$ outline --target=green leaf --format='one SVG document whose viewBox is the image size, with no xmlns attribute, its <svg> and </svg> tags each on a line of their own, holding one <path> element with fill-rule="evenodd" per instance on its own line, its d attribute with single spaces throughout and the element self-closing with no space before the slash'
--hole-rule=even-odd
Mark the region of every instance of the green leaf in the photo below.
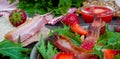
<svg viewBox="0 0 120 59">
<path fill-rule="evenodd" d="M 66 14 L 69 8 L 74 7 L 80 7 L 82 3 L 82 0 L 19 0 L 18 7 L 19 8 L 23 9 L 29 13 L 34 14 L 36 13 L 36 9 L 39 14 L 44 14 L 53 10 L 54 10 L 54 12 L 55 16 L 59 16 L 63 14 Z"/>
<path fill-rule="evenodd" d="M 102 47 L 97 44 L 96 44 L 94 48 L 93 47 L 94 52 L 91 53 L 94 54 L 98 55 L 100 59 L 103 59 L 103 56 Z"/>
<path fill-rule="evenodd" d="M 4 41 L 0 42 L 0 54 L 2 54 L 4 56 L 10 56 L 11 59 L 29 59 L 28 54 L 29 52 L 30 54 L 30 50 L 26 48 L 21 47 L 21 45 L 20 44 L 16 44 L 10 41 L 5 39 Z"/>
<path fill-rule="evenodd" d="M 115 59 L 120 59 L 120 54 L 117 54 L 115 57 Z"/>
<path fill-rule="evenodd" d="M 45 44 L 44 38 L 41 36 L 39 45 L 37 46 L 36 47 L 39 52 L 43 57 L 45 59 L 50 59 L 56 54 L 57 54 L 58 51 L 57 50 L 48 40 L 47 44 Z"/>
</svg>

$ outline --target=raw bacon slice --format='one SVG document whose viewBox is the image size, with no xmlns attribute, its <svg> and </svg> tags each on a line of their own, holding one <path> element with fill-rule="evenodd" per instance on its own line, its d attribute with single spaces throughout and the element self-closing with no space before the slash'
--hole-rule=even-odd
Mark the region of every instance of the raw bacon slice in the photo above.
<svg viewBox="0 0 120 59">
<path fill-rule="evenodd" d="M 10 1 L 6 0 L 0 0 L 0 15 L 4 16 L 2 15 L 8 15 L 8 13 L 9 13 L 13 10 L 17 9 L 17 5 L 19 1 L 17 0 L 11 4 L 10 5 Z"/>
<path fill-rule="evenodd" d="M 99 59 L 97 55 L 91 54 L 92 50 L 89 50 L 83 49 L 75 45 L 71 42 L 69 38 L 63 35 L 59 35 L 61 36 L 55 36 L 50 39 L 51 40 L 52 40 L 57 47 L 64 52 L 69 53 L 73 53 L 74 54 L 74 58 L 72 59 Z"/>
<path fill-rule="evenodd" d="M 50 29 L 49 29 L 44 26 L 44 27 L 40 29 L 40 31 L 35 34 L 35 35 L 24 41 L 22 43 L 23 46 L 26 46 L 34 42 L 36 42 L 40 40 L 40 36 L 43 35 L 45 39 L 47 36 L 48 38 L 48 35 L 50 31 Z"/>
<path fill-rule="evenodd" d="M 64 15 L 57 17 L 52 20 L 47 23 L 53 25 L 54 25 L 61 20 L 64 16 Z"/>
<path fill-rule="evenodd" d="M 100 30 L 104 25 L 105 27 L 105 22 L 101 20 L 103 19 L 98 18 L 96 18 L 93 23 L 89 26 L 88 31 L 88 33 L 86 37 L 80 47 L 85 49 L 90 50 L 93 48 L 95 43 L 97 42 L 100 35 Z"/>
<path fill-rule="evenodd" d="M 63 35 L 56 35 L 50 38 L 50 40 L 52 40 L 55 45 L 61 50 L 65 52 L 72 52 L 76 54 L 81 54 L 83 52 L 90 52 L 90 51 L 83 49 L 75 45 L 71 42 L 69 38 Z"/>
<path fill-rule="evenodd" d="M 62 15 L 58 17 L 56 17 L 52 20 L 48 22 L 48 24 L 53 25 L 54 25 L 58 22 L 64 18 L 65 14 L 63 15 Z M 68 13 L 75 13 L 77 9 L 78 8 L 70 8 L 68 11 Z"/>
<path fill-rule="evenodd" d="M 28 39 L 33 36 L 38 32 L 39 32 L 42 27 L 50 21 L 48 20 L 51 20 L 53 16 L 54 15 L 48 14 L 44 16 L 36 15 L 38 16 L 36 16 L 31 20 L 26 21 L 25 23 L 19 26 L 15 29 L 9 32 L 5 35 L 5 38 L 17 43 L 18 42 L 18 38 L 20 35 L 21 42 L 22 42 Z"/>
</svg>

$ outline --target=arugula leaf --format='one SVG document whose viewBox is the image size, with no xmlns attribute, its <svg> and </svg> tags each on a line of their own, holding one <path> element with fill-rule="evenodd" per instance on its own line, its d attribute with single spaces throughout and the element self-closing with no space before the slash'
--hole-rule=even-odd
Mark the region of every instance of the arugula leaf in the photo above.
<svg viewBox="0 0 120 59">
<path fill-rule="evenodd" d="M 39 52 L 43 57 L 45 59 L 50 59 L 56 54 L 57 54 L 58 51 L 57 50 L 49 41 L 47 42 L 49 43 L 45 44 L 45 41 L 43 37 L 41 36 L 39 45 L 36 46 L 36 47 Z"/>
<path fill-rule="evenodd" d="M 10 56 L 11 59 L 29 59 L 28 55 L 30 52 L 30 50 L 26 48 L 24 48 L 20 45 L 22 44 L 16 44 L 10 41 L 5 39 L 4 41 L 0 42 L 0 54 L 2 54 L 4 56 Z"/>
<path fill-rule="evenodd" d="M 103 54 L 101 45 L 100 47 L 99 44 L 96 44 L 94 48 L 93 47 L 94 52 L 92 53 L 98 55 L 100 59 L 103 59 Z"/>
</svg>

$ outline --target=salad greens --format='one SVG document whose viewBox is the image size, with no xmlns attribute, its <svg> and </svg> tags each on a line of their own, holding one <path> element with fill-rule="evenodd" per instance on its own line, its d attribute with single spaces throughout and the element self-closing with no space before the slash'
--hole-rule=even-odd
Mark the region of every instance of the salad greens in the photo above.
<svg viewBox="0 0 120 59">
<path fill-rule="evenodd" d="M 51 59 L 51 57 L 52 57 L 56 54 L 57 54 L 58 51 L 56 47 L 48 41 L 47 45 L 46 45 L 43 37 L 41 35 L 39 46 L 38 44 L 37 49 L 41 55 L 42 55 L 44 59 Z M 51 36 L 55 33 L 53 32 L 58 32 L 59 36 L 61 34 L 63 34 L 67 36 L 71 39 L 72 42 L 73 40 L 73 43 L 79 46 L 81 42 L 80 40 L 80 36 L 81 35 L 77 34 L 72 35 L 74 34 L 70 31 L 70 27 L 69 26 L 65 26 L 64 24 L 64 28 L 60 28 L 60 27 L 54 30 L 51 30 L 50 34 L 48 35 Z"/>
<path fill-rule="evenodd" d="M 120 49 L 120 45 L 119 47 L 120 43 L 120 33 L 116 32 L 112 32 L 109 28 L 107 24 L 106 26 L 106 32 L 102 35 L 100 37 L 98 42 L 95 46 L 94 49 L 95 51 L 93 53 L 98 55 L 100 58 L 101 59 L 103 59 L 103 54 L 102 49 L 116 49 L 114 50 Z M 115 57 L 119 57 L 120 58 L 119 54 L 118 56 Z M 102 46 L 100 46 L 101 43 Z"/>
<path fill-rule="evenodd" d="M 55 15 L 55 16 L 63 14 L 65 14 L 70 7 L 80 7 L 82 3 L 82 0 L 19 0 L 18 8 L 24 9 L 27 13 L 35 14 L 34 13 L 44 14 L 53 10 L 55 11 L 53 12 Z"/>
<path fill-rule="evenodd" d="M 36 47 L 43 57 L 45 59 L 50 59 L 58 52 L 56 48 L 57 47 L 54 47 L 49 41 L 46 45 L 45 42 L 45 41 L 43 37 L 41 36 L 40 40 L 40 44 L 37 46 Z"/>
<path fill-rule="evenodd" d="M 106 32 L 102 35 L 100 37 L 98 41 L 95 45 L 93 49 L 94 50 L 93 54 L 97 54 L 100 58 L 101 59 L 103 59 L 103 54 L 102 49 L 120 49 L 120 45 L 119 47 L 120 43 L 120 38 L 119 40 L 120 36 L 120 33 L 116 32 L 112 32 L 108 27 L 108 25 L 106 25 Z M 69 26 L 65 26 L 65 24 L 63 28 L 59 28 L 52 30 L 51 31 L 49 35 L 50 36 L 51 36 L 55 33 L 53 32 L 56 32 L 61 35 L 62 34 L 68 36 L 71 40 L 72 42 L 78 46 L 82 45 L 81 44 L 80 35 L 76 34 L 73 34 L 71 31 Z M 49 57 L 52 57 L 58 52 L 57 48 L 53 47 L 55 46 L 53 45 L 49 42 L 48 43 L 50 44 L 46 45 L 45 44 L 43 40 L 43 39 L 42 37 L 40 43 L 37 47 L 38 51 L 39 49 L 40 54 L 42 54 L 42 56 L 46 59 L 46 55 L 47 57 L 49 53 L 52 53 L 51 56 L 49 54 Z M 119 59 L 120 57 L 119 53 L 118 55 L 115 56 L 115 59 Z M 49 51 L 50 49 L 50 52 L 47 52 L 45 51 Z"/>
<path fill-rule="evenodd" d="M 24 48 L 20 45 L 22 44 L 16 44 L 10 41 L 5 39 L 4 41 L 0 42 L 0 54 L 4 56 L 9 56 L 10 58 L 11 59 L 29 59 L 29 56 L 28 56 L 30 52 L 30 49 Z"/>
</svg>

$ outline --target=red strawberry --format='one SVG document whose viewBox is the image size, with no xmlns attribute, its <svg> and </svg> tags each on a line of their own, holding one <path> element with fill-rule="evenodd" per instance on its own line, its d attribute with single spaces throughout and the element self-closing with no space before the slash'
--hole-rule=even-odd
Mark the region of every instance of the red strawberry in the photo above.
<svg viewBox="0 0 120 59">
<path fill-rule="evenodd" d="M 79 34 L 86 35 L 87 34 L 87 30 L 86 32 L 79 24 L 75 24 L 71 26 L 71 30 L 74 32 L 77 32 Z"/>
<path fill-rule="evenodd" d="M 56 56 L 55 55 L 53 59 L 73 59 L 74 58 L 74 54 L 73 53 L 69 53 L 62 52 L 58 53 Z"/>
<path fill-rule="evenodd" d="M 85 49 L 90 50 L 94 47 L 95 42 L 94 41 L 86 40 L 81 44 L 80 48 L 81 47 Z"/>
<path fill-rule="evenodd" d="M 104 54 L 102 55 L 104 55 L 104 59 L 114 59 L 116 54 L 116 51 L 111 49 L 104 49 L 102 50 Z"/>
<path fill-rule="evenodd" d="M 25 11 L 21 9 L 17 9 L 15 10 L 9 15 L 9 19 L 11 24 L 16 27 L 22 24 L 26 21 L 27 16 L 25 12 L 23 12 Z"/>
<path fill-rule="evenodd" d="M 66 25 L 70 25 L 73 32 L 77 32 L 79 34 L 86 35 L 87 33 L 87 31 L 86 31 L 79 25 L 78 16 L 72 13 L 67 14 L 63 19 L 62 22 L 66 24 Z"/>
<path fill-rule="evenodd" d="M 116 21 L 118 22 L 116 23 L 120 24 L 120 19 Z"/>
<path fill-rule="evenodd" d="M 67 25 L 72 25 L 77 23 L 78 24 L 79 24 L 78 17 L 78 16 L 72 13 L 67 14 L 63 19 L 62 22 L 66 24 Z"/>
<path fill-rule="evenodd" d="M 100 30 L 100 34 L 104 34 L 106 29 L 104 25 Z"/>
<path fill-rule="evenodd" d="M 120 26 L 117 26 L 115 29 L 116 32 L 120 32 Z"/>
</svg>

